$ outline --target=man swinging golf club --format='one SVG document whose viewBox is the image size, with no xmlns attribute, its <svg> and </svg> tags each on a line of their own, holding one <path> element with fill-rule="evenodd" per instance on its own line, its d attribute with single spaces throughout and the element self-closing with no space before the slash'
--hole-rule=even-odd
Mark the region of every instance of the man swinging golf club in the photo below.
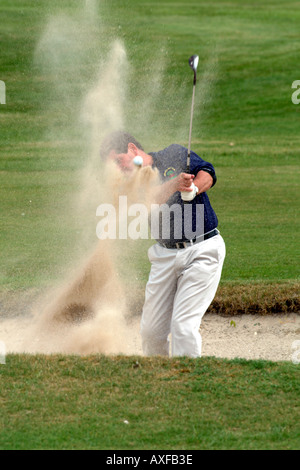
<svg viewBox="0 0 300 470">
<path fill-rule="evenodd" d="M 199 330 L 202 318 L 213 300 L 219 284 L 225 255 L 225 244 L 217 228 L 218 220 L 206 193 L 216 182 L 216 174 L 213 166 L 191 151 L 191 136 L 198 56 L 191 56 L 189 63 L 194 72 L 193 96 L 188 149 L 176 144 L 171 145 L 162 151 L 146 153 L 140 143 L 132 136 L 124 132 L 116 132 L 108 136 L 102 144 L 101 157 L 115 161 L 124 172 L 131 172 L 135 166 L 150 166 L 158 170 L 161 180 L 157 201 L 164 207 L 172 208 L 176 206 L 179 210 L 169 211 L 169 230 L 167 236 L 162 223 L 160 223 L 156 244 L 149 249 L 148 254 L 151 265 L 151 269 L 146 289 L 141 324 L 141 332 L 144 355 L 170 355 L 169 338 L 171 332 L 171 356 L 182 356 L 197 357 L 201 356 L 202 339 Z"/>
</svg>

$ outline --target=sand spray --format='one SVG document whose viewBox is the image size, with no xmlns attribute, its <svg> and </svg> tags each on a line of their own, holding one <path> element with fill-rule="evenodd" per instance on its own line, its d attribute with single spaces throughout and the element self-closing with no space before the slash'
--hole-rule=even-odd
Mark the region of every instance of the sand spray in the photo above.
<svg viewBox="0 0 300 470">
<path fill-rule="evenodd" d="M 98 240 L 94 250 L 81 266 L 76 266 L 70 276 L 69 280 L 65 280 L 60 288 L 51 293 L 52 301 L 47 300 L 42 312 L 40 304 L 30 336 L 26 338 L 26 349 L 37 351 L 87 354 L 92 353 L 115 354 L 138 354 L 141 350 L 136 325 L 139 319 L 133 318 L 129 309 L 129 302 L 132 298 L 134 290 L 134 276 L 132 272 L 133 282 L 124 282 L 119 276 L 117 266 L 122 260 L 121 247 L 117 240 Z M 118 195 L 127 196 L 129 204 L 141 203 L 149 207 L 153 201 L 153 192 L 157 186 L 158 180 L 158 174 L 149 167 L 136 171 L 129 177 L 124 175 L 114 166 L 108 167 L 106 171 L 113 175 L 111 189 L 107 189 L 113 199 L 117 199 Z M 126 246 L 131 243 L 136 243 L 126 239 Z"/>
<path fill-rule="evenodd" d="M 153 192 L 158 182 L 158 175 L 150 168 L 137 169 L 129 177 L 123 174 L 113 165 L 106 165 L 100 160 L 99 149 L 103 138 L 110 132 L 132 126 L 138 132 L 147 129 L 163 132 L 163 127 L 156 119 L 156 107 L 175 100 L 182 104 L 184 100 L 180 88 L 174 90 L 171 82 L 166 90 L 163 85 L 167 63 L 165 54 L 154 58 L 155 68 L 153 75 L 144 80 L 144 96 L 137 107 L 129 99 L 129 86 L 133 75 L 124 42 L 118 38 L 110 37 L 104 34 L 98 8 L 99 4 L 94 0 L 85 0 L 81 9 L 72 15 L 62 13 L 49 16 L 37 45 L 34 56 L 35 64 L 51 85 L 45 111 L 54 115 L 63 109 L 67 125 L 62 129 L 58 125 L 48 126 L 47 137 L 51 140 L 70 140 L 74 134 L 86 141 L 86 152 L 80 172 L 80 186 L 73 196 L 72 205 L 82 223 L 81 237 L 82 247 L 91 246 L 75 256 L 72 269 L 68 269 L 58 286 L 44 292 L 32 306 L 30 315 L 9 319 L 0 325 L 1 339 L 7 343 L 7 352 L 86 354 L 96 353 L 109 354 L 139 354 L 141 349 L 136 323 L 139 319 L 132 319 L 129 304 L 133 297 L 135 273 L 129 274 L 132 282 L 124 282 L 119 273 L 124 245 L 115 240 L 97 240 L 95 233 L 95 214 L 97 206 L 102 203 L 111 203 L 117 208 L 118 197 L 126 194 L 129 203 L 144 203 L 148 208 L 153 201 Z M 179 112 L 174 141 L 179 142 L 187 133 L 190 102 Z M 202 77 L 202 87 L 203 99 L 209 95 L 215 75 L 216 62 L 213 57 L 208 64 L 207 74 Z M 133 243 L 138 242 L 128 240 L 127 247 L 134 253 Z M 159 144 L 164 140 L 157 134 Z M 90 70 L 88 80 L 85 70 Z"/>
<path fill-rule="evenodd" d="M 139 202 L 139 187 L 149 182 L 149 170 L 136 171 L 128 179 L 114 167 L 106 166 L 100 161 L 99 150 L 102 139 L 108 132 L 125 128 L 126 123 L 124 114 L 129 65 L 124 44 L 119 38 L 104 37 L 100 18 L 97 11 L 97 1 L 85 1 L 82 10 L 70 16 L 62 12 L 48 17 L 34 54 L 35 65 L 51 84 L 44 111 L 54 115 L 65 114 L 67 125 L 62 129 L 50 123 L 47 133 L 48 140 L 67 140 L 77 133 L 87 142 L 85 159 L 80 172 L 80 184 L 77 193 L 73 195 L 72 206 L 76 210 L 78 219 L 82 220 L 82 245 L 87 246 L 89 240 L 93 240 L 89 250 L 74 254 L 74 265 L 56 287 L 43 292 L 32 306 L 30 315 L 20 315 L 16 318 L 9 318 L 1 324 L 1 338 L 7 345 L 7 351 L 35 353 L 74 353 L 78 354 L 101 353 L 108 354 L 137 352 L 132 340 L 126 290 L 116 268 L 122 261 L 117 240 L 97 240 L 96 235 L 95 215 L 97 206 L 101 203 L 115 203 L 119 193 L 126 194 L 131 201 Z M 93 63 L 89 80 L 85 79 L 85 67 L 89 67 L 91 59 Z M 146 179 L 143 183 L 143 173 Z"/>
</svg>

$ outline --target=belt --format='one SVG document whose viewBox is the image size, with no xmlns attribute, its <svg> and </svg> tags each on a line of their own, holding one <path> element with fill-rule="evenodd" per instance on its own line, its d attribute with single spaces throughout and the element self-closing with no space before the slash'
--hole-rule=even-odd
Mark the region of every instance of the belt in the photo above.
<svg viewBox="0 0 300 470">
<path fill-rule="evenodd" d="M 160 245 L 166 248 L 171 249 L 181 249 L 186 248 L 190 246 L 192 246 L 198 243 L 211 238 L 221 233 L 219 231 L 218 229 L 215 229 L 203 235 L 193 238 L 195 239 L 174 243 L 170 244 L 166 244 L 162 242 L 158 242 Z"/>
</svg>

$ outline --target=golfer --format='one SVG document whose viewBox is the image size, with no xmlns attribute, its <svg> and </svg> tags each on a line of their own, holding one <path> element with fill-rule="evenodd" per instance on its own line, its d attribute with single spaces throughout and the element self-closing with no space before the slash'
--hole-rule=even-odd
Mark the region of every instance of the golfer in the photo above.
<svg viewBox="0 0 300 470">
<path fill-rule="evenodd" d="M 140 143 L 130 134 L 123 132 L 116 132 L 109 135 L 102 144 L 101 153 L 102 157 L 114 161 L 125 172 L 131 172 L 134 168 L 133 160 L 137 156 L 143 157 L 143 166 L 149 166 L 158 170 L 161 180 L 157 201 L 162 207 L 175 208 L 169 215 L 169 232 L 161 222 L 157 236 L 157 243 L 150 248 L 148 253 L 151 269 L 146 289 L 141 324 L 141 331 L 143 351 L 145 355 L 163 355 L 201 357 L 202 338 L 199 331 L 202 318 L 213 300 L 219 284 L 225 255 L 225 243 L 217 228 L 218 220 L 206 192 L 217 182 L 214 167 L 191 151 L 190 175 L 185 172 L 188 150 L 182 146 L 174 144 L 161 151 L 146 153 Z M 189 199 L 189 203 L 182 200 Z"/>
</svg>

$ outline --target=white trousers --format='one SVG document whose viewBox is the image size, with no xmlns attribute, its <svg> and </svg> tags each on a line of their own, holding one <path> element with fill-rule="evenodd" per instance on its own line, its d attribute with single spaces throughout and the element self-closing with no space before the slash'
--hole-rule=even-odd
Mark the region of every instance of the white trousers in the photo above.
<svg viewBox="0 0 300 470">
<path fill-rule="evenodd" d="M 170 351 L 169 344 L 169 336 L 171 332 L 171 356 L 182 356 L 197 357 L 201 356 L 202 339 L 199 330 L 202 318 L 215 296 L 220 280 L 225 254 L 225 243 L 220 234 L 209 239 L 192 246 L 182 249 L 167 249 L 158 244 L 154 245 L 149 249 L 148 254 L 151 265 L 151 270 L 146 288 L 145 299 L 141 323 L 141 331 L 143 351 L 146 356 L 157 355 L 169 355 Z"/>
</svg>

